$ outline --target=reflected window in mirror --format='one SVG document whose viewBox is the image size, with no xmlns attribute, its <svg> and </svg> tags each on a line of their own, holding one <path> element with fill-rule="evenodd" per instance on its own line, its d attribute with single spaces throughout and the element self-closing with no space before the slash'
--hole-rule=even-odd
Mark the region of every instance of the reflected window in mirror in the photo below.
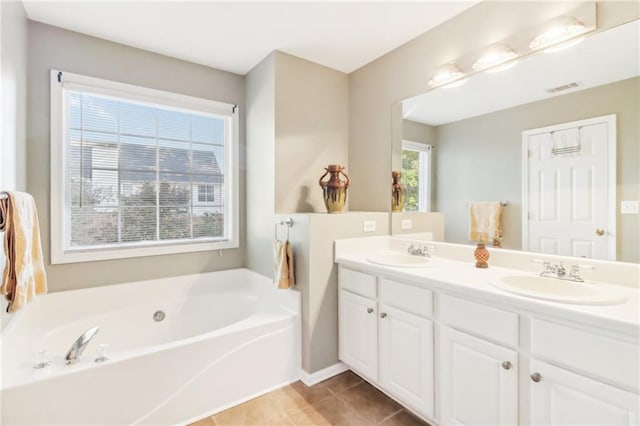
<svg viewBox="0 0 640 426">
<path fill-rule="evenodd" d="M 404 211 L 413 212 L 427 212 L 431 210 L 430 202 L 431 196 L 431 156 L 432 146 L 430 145 L 418 142 L 403 140 L 402 149 L 402 182 L 405 186 L 407 194 Z"/>
</svg>

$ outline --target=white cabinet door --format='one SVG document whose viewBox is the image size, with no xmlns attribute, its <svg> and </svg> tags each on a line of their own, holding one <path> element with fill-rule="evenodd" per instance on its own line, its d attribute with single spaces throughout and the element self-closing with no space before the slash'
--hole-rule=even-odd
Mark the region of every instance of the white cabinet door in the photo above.
<svg viewBox="0 0 640 426">
<path fill-rule="evenodd" d="M 531 425 L 605 425 L 609 426 L 620 425 L 638 425 L 639 419 L 639 395 L 622 390 L 548 364 L 540 361 L 531 360 L 530 405 Z"/>
<path fill-rule="evenodd" d="M 518 382 L 517 353 L 513 350 L 482 340 L 446 327 L 440 327 L 440 354 L 441 374 L 440 381 L 441 421 L 442 425 L 515 425 L 518 421 Z"/>
<path fill-rule="evenodd" d="M 339 358 L 346 364 L 362 375 L 373 380 L 377 379 L 378 356 L 377 351 L 377 312 L 375 300 L 369 299 L 349 292 L 345 290 L 340 290 L 339 301 Z"/>
<path fill-rule="evenodd" d="M 433 355 L 433 325 L 432 321 L 393 308 L 387 305 L 380 304 L 379 312 L 380 385 L 415 410 L 428 417 L 434 418 L 434 378 Z"/>
</svg>

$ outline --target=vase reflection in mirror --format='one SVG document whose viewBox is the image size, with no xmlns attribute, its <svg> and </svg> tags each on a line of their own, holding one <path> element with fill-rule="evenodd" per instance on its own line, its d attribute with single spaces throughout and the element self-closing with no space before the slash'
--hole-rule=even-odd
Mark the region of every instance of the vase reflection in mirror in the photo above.
<svg viewBox="0 0 640 426">
<path fill-rule="evenodd" d="M 406 190 L 405 186 L 401 183 L 402 171 L 392 171 L 392 178 L 393 180 L 391 192 L 391 198 L 392 212 L 402 212 L 404 208 L 406 199 Z"/>
<path fill-rule="evenodd" d="M 323 200 L 328 213 L 343 213 L 347 199 L 347 190 L 350 183 L 350 178 L 344 171 L 345 167 L 335 164 L 330 164 L 325 169 L 325 173 L 319 178 L 319 184 L 323 191 Z M 322 181 L 328 174 L 329 176 L 328 180 Z M 340 174 L 344 176 L 344 180 L 340 179 Z"/>
</svg>

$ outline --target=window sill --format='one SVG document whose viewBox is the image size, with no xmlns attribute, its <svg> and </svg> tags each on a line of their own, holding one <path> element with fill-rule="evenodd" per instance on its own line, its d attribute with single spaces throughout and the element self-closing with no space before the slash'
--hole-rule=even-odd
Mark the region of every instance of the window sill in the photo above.
<svg viewBox="0 0 640 426">
<path fill-rule="evenodd" d="M 186 253 L 227 249 L 236 248 L 240 247 L 238 241 L 232 240 L 227 240 L 223 241 L 219 241 L 175 243 L 158 244 L 156 241 L 147 245 L 137 245 L 133 247 L 116 247 L 92 249 L 85 249 L 65 250 L 61 248 L 54 248 L 51 258 L 51 264 L 60 264 L 86 262 L 129 258 Z"/>
</svg>

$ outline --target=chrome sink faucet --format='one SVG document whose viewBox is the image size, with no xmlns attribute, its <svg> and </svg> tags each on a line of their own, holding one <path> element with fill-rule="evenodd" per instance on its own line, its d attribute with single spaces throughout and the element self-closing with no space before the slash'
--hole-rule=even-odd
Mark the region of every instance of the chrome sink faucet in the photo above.
<svg viewBox="0 0 640 426">
<path fill-rule="evenodd" d="M 68 366 L 77 362 L 84 351 L 86 347 L 98 331 L 100 329 L 97 327 L 93 327 L 81 335 L 72 345 L 65 357 L 66 363 Z"/>
<path fill-rule="evenodd" d="M 580 268 L 591 269 L 595 269 L 595 267 L 588 265 L 572 265 L 568 274 L 566 269 L 560 261 L 558 264 L 553 264 L 548 260 L 533 259 L 532 262 L 537 263 L 543 263 L 543 270 L 539 275 L 543 277 L 548 277 L 577 282 L 585 282 L 580 276 Z"/>
<path fill-rule="evenodd" d="M 431 250 L 435 248 L 431 246 L 420 246 L 412 244 L 407 245 L 407 253 L 411 255 L 420 256 L 431 258 L 432 254 L 431 255 Z"/>
</svg>

